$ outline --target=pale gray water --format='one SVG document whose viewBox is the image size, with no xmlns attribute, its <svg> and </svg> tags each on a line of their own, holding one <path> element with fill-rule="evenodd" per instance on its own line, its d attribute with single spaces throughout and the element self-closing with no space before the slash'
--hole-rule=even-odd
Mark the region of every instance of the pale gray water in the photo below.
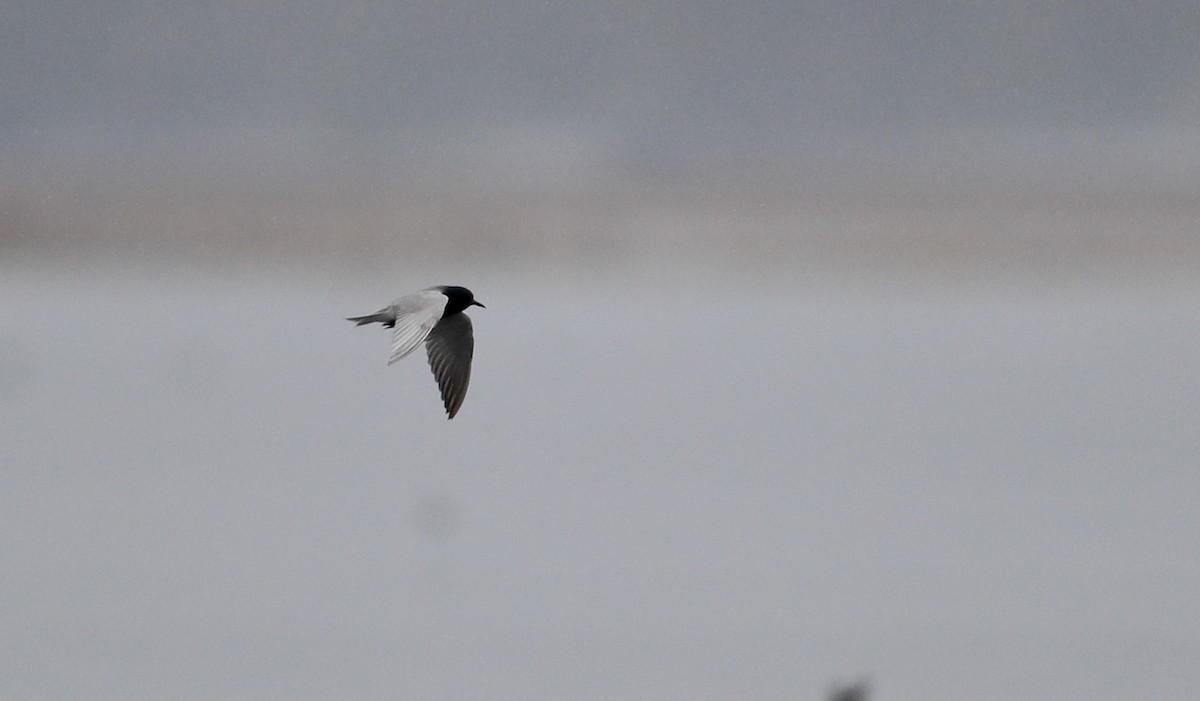
<svg viewBox="0 0 1200 701">
<path fill-rule="evenodd" d="M 1200 558 L 1200 470 L 1200 286 L 1193 282 L 1090 278 L 966 283 L 775 277 L 604 275 L 582 280 L 472 271 L 450 277 L 422 271 L 404 279 L 8 265 L 0 278 L 0 558 L 0 697 L 17 699 L 816 699 L 832 681 L 867 675 L 883 700 L 1185 698 L 1200 688 Z M 420 357 L 387 368 L 387 332 L 355 328 L 341 317 L 369 312 L 402 291 L 440 283 L 468 285 L 489 308 L 472 312 L 478 344 L 472 386 L 459 418 L 446 422 L 431 375 Z"/>
</svg>

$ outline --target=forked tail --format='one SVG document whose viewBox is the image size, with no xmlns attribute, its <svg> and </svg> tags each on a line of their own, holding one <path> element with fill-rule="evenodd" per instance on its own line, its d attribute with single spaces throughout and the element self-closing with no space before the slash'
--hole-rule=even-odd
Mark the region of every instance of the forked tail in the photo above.
<svg viewBox="0 0 1200 701">
<path fill-rule="evenodd" d="M 393 327 L 395 322 L 395 317 L 386 310 L 382 310 L 373 314 L 364 316 L 347 318 L 347 320 L 354 322 L 359 326 L 377 322 L 382 324 L 387 327 Z"/>
</svg>

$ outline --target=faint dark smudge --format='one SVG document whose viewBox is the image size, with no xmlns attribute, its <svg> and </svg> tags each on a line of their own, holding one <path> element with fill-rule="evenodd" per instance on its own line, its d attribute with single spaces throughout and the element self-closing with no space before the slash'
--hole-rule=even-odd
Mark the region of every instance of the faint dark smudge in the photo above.
<svg viewBox="0 0 1200 701">
<path fill-rule="evenodd" d="M 436 493 L 420 497 L 409 511 L 408 520 L 411 526 L 424 537 L 436 542 L 449 542 L 461 532 L 463 520 L 462 509 L 458 501 L 449 495 Z"/>
<path fill-rule="evenodd" d="M 871 694 L 871 687 L 868 681 L 861 679 L 852 683 L 840 683 L 832 686 L 827 695 L 828 701 L 868 701 Z"/>
</svg>

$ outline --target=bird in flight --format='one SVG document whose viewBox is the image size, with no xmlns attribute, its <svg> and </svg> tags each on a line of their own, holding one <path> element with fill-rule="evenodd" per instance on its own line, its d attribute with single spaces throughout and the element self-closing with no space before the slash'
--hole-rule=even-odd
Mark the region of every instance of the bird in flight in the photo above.
<svg viewBox="0 0 1200 701">
<path fill-rule="evenodd" d="M 453 420 L 462 404 L 469 384 L 473 351 L 473 333 L 471 320 L 463 311 L 471 306 L 485 306 L 475 300 L 472 291 L 460 286 L 435 286 L 400 298 L 372 315 L 347 318 L 358 326 L 377 322 L 394 331 L 388 366 L 405 357 L 424 342 L 430 366 L 438 384 L 448 418 Z"/>
</svg>

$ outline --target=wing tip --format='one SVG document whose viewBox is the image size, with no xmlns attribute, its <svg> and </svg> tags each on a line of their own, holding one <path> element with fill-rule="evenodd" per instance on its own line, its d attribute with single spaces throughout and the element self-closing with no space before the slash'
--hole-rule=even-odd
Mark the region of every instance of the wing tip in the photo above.
<svg viewBox="0 0 1200 701">
<path fill-rule="evenodd" d="M 444 406 L 447 414 L 447 420 L 454 419 L 461 407 L 465 398 L 465 392 L 462 394 L 444 394 L 443 399 Z"/>
</svg>

